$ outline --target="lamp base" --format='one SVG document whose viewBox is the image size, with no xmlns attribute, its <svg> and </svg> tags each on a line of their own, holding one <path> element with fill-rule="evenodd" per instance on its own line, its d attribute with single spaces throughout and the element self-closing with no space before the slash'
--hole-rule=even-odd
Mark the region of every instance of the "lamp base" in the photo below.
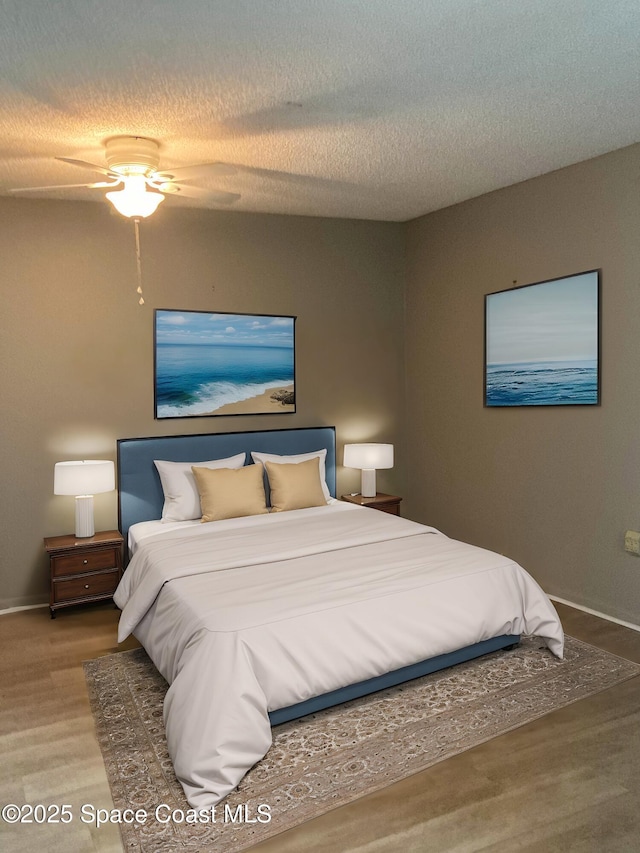
<svg viewBox="0 0 640 853">
<path fill-rule="evenodd" d="M 85 538 L 93 536 L 95 532 L 94 521 L 93 495 L 84 495 L 75 497 L 75 534 L 76 538 Z"/>
<path fill-rule="evenodd" d="M 363 497 L 376 497 L 376 469 L 362 469 L 361 476 L 361 493 Z"/>
</svg>

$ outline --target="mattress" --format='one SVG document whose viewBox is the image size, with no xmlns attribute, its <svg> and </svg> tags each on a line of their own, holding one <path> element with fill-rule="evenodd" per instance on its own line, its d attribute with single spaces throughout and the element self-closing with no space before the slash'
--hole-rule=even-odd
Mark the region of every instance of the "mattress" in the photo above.
<svg viewBox="0 0 640 853">
<path fill-rule="evenodd" d="M 213 806 L 235 788 L 248 770 L 265 755 L 272 741 L 268 712 L 501 634 L 535 634 L 544 639 L 553 655 L 563 656 L 563 632 L 555 609 L 535 580 L 521 567 L 504 556 L 451 539 L 434 528 L 336 500 L 327 506 L 203 524 L 162 525 L 133 532 L 135 552 L 114 597 L 121 610 L 119 641 L 134 632 L 169 685 L 164 710 L 168 746 L 176 774 L 192 807 Z"/>
</svg>

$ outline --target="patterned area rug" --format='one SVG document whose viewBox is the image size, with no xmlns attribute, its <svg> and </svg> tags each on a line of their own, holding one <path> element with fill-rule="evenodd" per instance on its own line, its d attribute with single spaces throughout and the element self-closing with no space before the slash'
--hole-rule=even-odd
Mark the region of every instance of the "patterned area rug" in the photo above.
<svg viewBox="0 0 640 853">
<path fill-rule="evenodd" d="M 514 651 L 501 651 L 276 728 L 273 745 L 266 757 L 251 770 L 239 787 L 209 814 L 209 823 L 190 824 L 179 819 L 190 810 L 167 753 L 161 712 L 166 684 L 141 648 L 107 656 L 84 663 L 91 704 L 116 809 L 144 809 L 150 818 L 143 824 L 121 827 L 125 849 L 142 853 L 180 850 L 237 853 L 264 839 L 371 792 L 573 702 L 640 674 L 640 666 L 567 636 L 564 661 L 557 661 L 539 640 L 526 637 Z"/>
</svg>

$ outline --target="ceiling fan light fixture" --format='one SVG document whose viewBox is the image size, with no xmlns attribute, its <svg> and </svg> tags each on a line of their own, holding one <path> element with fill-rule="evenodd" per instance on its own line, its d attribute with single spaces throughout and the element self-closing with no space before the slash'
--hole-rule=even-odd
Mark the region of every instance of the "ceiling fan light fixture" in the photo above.
<svg viewBox="0 0 640 853">
<path fill-rule="evenodd" d="M 119 213 L 130 218 L 145 218 L 154 213 L 165 197 L 162 193 L 148 190 L 145 178 L 141 176 L 123 177 L 124 189 L 106 193 L 106 197 L 114 206 Z"/>
<path fill-rule="evenodd" d="M 204 173 L 223 175 L 236 174 L 237 170 L 233 165 L 216 162 L 177 167 L 168 171 L 159 171 L 159 143 L 146 137 L 120 136 L 109 139 L 104 142 L 107 167 L 71 157 L 56 157 L 60 161 L 99 174 L 102 180 L 84 183 L 10 189 L 10 192 L 39 192 L 80 188 L 101 189 L 121 187 L 106 193 L 106 197 L 123 216 L 134 219 L 145 218 L 151 216 L 167 194 L 180 194 L 185 198 L 193 198 L 216 204 L 231 204 L 240 198 L 240 194 L 219 190 L 210 190 L 184 182 Z"/>
<path fill-rule="evenodd" d="M 143 175 L 147 177 L 151 175 L 157 170 L 159 163 L 159 144 L 154 140 L 143 137 L 120 136 L 111 138 L 105 142 L 105 157 L 110 171 L 126 176 L 132 176 Z"/>
</svg>

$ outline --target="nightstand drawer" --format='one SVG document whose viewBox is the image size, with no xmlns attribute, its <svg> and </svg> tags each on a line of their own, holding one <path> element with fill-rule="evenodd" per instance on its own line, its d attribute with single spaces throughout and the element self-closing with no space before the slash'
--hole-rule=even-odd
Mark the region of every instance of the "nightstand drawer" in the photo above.
<svg viewBox="0 0 640 853">
<path fill-rule="evenodd" d="M 391 514 L 399 516 L 400 515 L 399 502 L 395 502 L 393 503 L 380 503 L 375 506 L 375 509 Z"/>
<path fill-rule="evenodd" d="M 106 595 L 114 593 L 119 581 L 119 569 L 90 575 L 79 576 L 68 580 L 63 580 L 53 583 L 52 590 L 54 603 L 89 597 L 96 595 Z"/>
<path fill-rule="evenodd" d="M 109 548 L 89 550 L 85 549 L 82 553 L 74 554 L 65 554 L 51 557 L 51 570 L 53 578 L 113 568 L 118 568 L 118 548 Z"/>
</svg>

